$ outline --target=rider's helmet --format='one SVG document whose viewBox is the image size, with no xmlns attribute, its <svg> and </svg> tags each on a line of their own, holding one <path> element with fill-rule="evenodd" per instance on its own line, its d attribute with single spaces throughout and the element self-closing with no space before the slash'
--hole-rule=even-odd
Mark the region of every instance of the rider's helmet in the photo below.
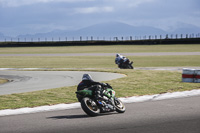
<svg viewBox="0 0 200 133">
<path fill-rule="evenodd" d="M 82 78 L 82 80 L 92 80 L 92 78 L 90 74 L 84 74 Z"/>
<path fill-rule="evenodd" d="M 116 57 L 119 57 L 120 55 L 121 54 L 116 54 Z"/>
</svg>

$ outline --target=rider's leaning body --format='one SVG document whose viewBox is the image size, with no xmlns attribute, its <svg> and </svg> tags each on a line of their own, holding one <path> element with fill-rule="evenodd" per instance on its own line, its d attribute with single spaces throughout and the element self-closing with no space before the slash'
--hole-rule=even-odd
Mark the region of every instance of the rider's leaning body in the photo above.
<svg viewBox="0 0 200 133">
<path fill-rule="evenodd" d="M 78 84 L 77 91 L 85 89 L 89 89 L 92 90 L 95 96 L 96 100 L 100 100 L 102 99 L 103 87 L 104 86 L 106 86 L 106 84 L 98 82 L 92 80 L 92 77 L 88 74 L 84 74 L 82 78 L 82 81 Z"/>
</svg>

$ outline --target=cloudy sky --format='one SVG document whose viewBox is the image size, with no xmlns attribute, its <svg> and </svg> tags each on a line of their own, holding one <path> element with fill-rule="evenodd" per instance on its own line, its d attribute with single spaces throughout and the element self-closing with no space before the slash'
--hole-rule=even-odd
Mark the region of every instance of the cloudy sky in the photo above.
<svg viewBox="0 0 200 133">
<path fill-rule="evenodd" d="M 40 32 L 47 32 L 52 31 L 57 29 L 62 30 L 74 30 L 85 27 L 95 24 L 105 22 L 116 21 L 126 23 L 135 26 L 152 26 L 157 28 L 161 28 L 168 31 L 178 27 L 183 26 L 188 24 L 198 26 L 200 27 L 200 0 L 0 0 L 0 32 L 6 35 L 13 36 L 21 34 L 32 34 Z"/>
</svg>

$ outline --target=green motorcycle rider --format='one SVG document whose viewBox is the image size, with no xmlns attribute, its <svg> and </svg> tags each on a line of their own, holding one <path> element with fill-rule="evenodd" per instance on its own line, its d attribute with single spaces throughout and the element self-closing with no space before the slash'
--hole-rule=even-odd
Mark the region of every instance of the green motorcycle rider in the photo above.
<svg viewBox="0 0 200 133">
<path fill-rule="evenodd" d="M 103 87 L 104 87 L 108 86 L 104 83 L 97 82 L 93 81 L 91 75 L 87 74 L 84 74 L 82 78 L 82 81 L 78 84 L 77 91 L 83 90 L 85 89 L 92 90 L 93 95 L 94 95 L 96 100 L 99 101 L 99 100 L 103 100 L 102 93 L 103 95 Z M 80 103 L 82 98 L 79 96 L 77 96 L 77 97 L 79 101 Z"/>
<path fill-rule="evenodd" d="M 116 111 L 119 113 L 124 113 L 125 111 L 125 107 L 123 103 L 116 97 L 115 96 L 115 92 L 112 87 L 108 84 L 93 81 L 91 76 L 88 74 L 84 74 L 82 78 L 82 80 L 79 84 L 77 88 L 77 92 L 75 92 L 79 102 L 81 103 L 81 106 L 84 112 L 90 116 L 96 116 L 100 113 Z"/>
</svg>

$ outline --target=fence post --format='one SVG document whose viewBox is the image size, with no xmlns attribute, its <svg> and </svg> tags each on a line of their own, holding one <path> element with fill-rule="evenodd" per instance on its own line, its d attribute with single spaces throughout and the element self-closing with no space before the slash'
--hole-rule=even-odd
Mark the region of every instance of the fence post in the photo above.
<svg viewBox="0 0 200 133">
<path fill-rule="evenodd" d="M 166 34 L 166 39 L 168 39 L 168 34 Z"/>
</svg>

